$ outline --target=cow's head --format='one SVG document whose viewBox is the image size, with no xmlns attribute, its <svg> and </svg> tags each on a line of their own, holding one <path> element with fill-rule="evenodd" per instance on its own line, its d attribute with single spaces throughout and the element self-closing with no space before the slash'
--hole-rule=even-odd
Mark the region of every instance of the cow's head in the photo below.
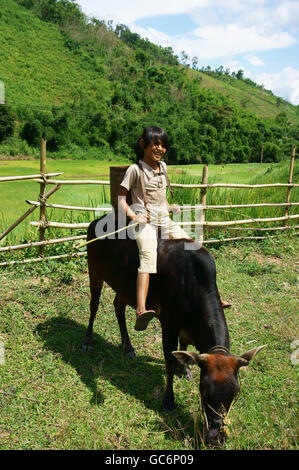
<svg viewBox="0 0 299 470">
<path fill-rule="evenodd" d="M 201 369 L 200 380 L 200 390 L 202 405 L 205 421 L 205 430 L 206 440 L 208 445 L 217 446 L 225 444 L 226 434 L 226 417 L 235 397 L 237 396 L 240 388 L 238 380 L 238 372 L 240 367 L 249 365 L 250 360 L 266 345 L 262 345 L 239 356 L 232 356 L 229 351 L 222 347 L 216 347 L 211 349 L 208 353 L 200 354 L 195 352 L 179 351 L 175 351 L 172 353 L 180 362 L 186 366 L 197 364 Z"/>
</svg>

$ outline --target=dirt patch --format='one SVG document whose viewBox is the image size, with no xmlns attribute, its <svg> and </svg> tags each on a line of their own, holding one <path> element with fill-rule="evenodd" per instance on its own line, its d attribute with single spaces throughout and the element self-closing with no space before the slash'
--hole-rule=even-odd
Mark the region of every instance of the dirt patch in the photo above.
<svg viewBox="0 0 299 470">
<path fill-rule="evenodd" d="M 258 254 L 259 253 L 255 253 L 253 256 L 258 262 L 263 263 L 266 261 L 273 264 L 280 266 L 283 264 L 283 259 L 278 257 Z"/>
<path fill-rule="evenodd" d="M 39 278 L 35 278 L 25 279 L 24 282 L 25 285 L 44 285 L 49 284 L 50 280 L 50 278 L 44 277 L 43 278 L 37 277 Z"/>
</svg>

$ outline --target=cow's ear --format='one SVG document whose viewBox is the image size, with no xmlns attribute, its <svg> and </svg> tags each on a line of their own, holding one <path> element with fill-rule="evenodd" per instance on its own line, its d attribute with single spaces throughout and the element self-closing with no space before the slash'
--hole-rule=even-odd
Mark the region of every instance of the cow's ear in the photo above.
<svg viewBox="0 0 299 470">
<path fill-rule="evenodd" d="M 264 345 L 260 346 L 244 353 L 239 357 L 242 359 L 244 359 L 249 362 L 258 352 L 267 346 L 268 345 Z"/>
<path fill-rule="evenodd" d="M 195 352 L 179 351 L 173 351 L 172 354 L 176 357 L 178 361 L 185 365 L 196 365 L 196 364 L 200 366 L 204 364 L 207 360 L 207 354 L 199 354 Z"/>
</svg>

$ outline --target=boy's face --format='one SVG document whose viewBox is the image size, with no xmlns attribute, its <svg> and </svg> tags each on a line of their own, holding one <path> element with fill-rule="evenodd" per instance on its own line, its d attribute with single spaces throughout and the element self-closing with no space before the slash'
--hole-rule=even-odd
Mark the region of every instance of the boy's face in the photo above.
<svg viewBox="0 0 299 470">
<path fill-rule="evenodd" d="M 156 141 L 152 141 L 148 146 L 144 148 L 144 156 L 143 154 L 144 161 L 150 165 L 154 165 L 155 166 L 165 155 L 167 150 L 164 146 L 162 142 L 163 141 L 158 140 Z"/>
</svg>

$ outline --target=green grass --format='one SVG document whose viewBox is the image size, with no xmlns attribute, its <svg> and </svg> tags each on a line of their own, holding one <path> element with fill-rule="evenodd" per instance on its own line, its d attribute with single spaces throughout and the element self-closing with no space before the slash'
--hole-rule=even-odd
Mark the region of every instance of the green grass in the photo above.
<svg viewBox="0 0 299 470">
<path fill-rule="evenodd" d="M 62 35 L 56 25 L 41 21 L 37 17 L 18 5 L 13 1 L 1 0 L 1 41 L 2 39 L 0 70 L 0 78 L 5 79 L 6 101 L 13 104 L 43 107 L 59 105 L 67 101 L 77 99 L 88 90 L 96 101 L 100 95 L 99 89 L 104 94 L 109 93 L 109 84 L 98 74 L 87 66 L 84 58 L 79 57 L 67 48 Z M 50 83 L 44 80 L 46 76 Z"/>
<path fill-rule="evenodd" d="M 165 372 L 159 323 L 155 319 L 145 332 L 134 332 L 134 310 L 127 308 L 128 330 L 139 357 L 132 363 L 122 358 L 119 331 L 113 308 L 114 292 L 105 284 L 95 325 L 95 349 L 84 354 L 81 349 L 89 317 L 89 292 L 86 259 L 71 260 L 0 269 L 0 337 L 5 347 L 5 365 L 0 366 L 0 449 L 27 449 L 172 450 L 193 450 L 203 425 L 201 415 L 196 426 L 193 421 L 200 406 L 198 392 L 199 369 L 193 368 L 193 381 L 176 378 L 174 385 L 177 407 L 173 413 L 166 414 L 162 411 L 161 400 L 165 385 Z M 231 350 L 234 355 L 263 344 L 269 344 L 252 362 L 249 367 L 240 370 L 241 393 L 230 414 L 230 433 L 226 448 L 255 450 L 276 449 L 296 449 L 296 383 L 298 379 L 298 366 L 291 362 L 291 344 L 298 336 L 296 313 L 298 285 L 297 240 L 284 234 L 277 238 L 255 243 L 232 244 L 211 250 L 216 262 L 218 274 L 218 285 L 222 298 L 232 301 L 233 305 L 226 313 L 231 340 Z"/>
</svg>

